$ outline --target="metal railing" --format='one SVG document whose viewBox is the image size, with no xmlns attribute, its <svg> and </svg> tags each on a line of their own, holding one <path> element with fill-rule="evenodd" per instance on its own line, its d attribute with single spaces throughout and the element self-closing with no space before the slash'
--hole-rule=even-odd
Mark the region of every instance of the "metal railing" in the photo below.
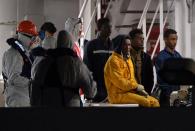
<svg viewBox="0 0 195 131">
<path fill-rule="evenodd" d="M 81 56 L 83 59 L 84 51 L 84 41 L 86 37 L 88 32 L 89 32 L 90 27 L 92 23 L 92 21 L 94 18 L 96 12 L 100 15 L 101 14 L 101 10 L 98 8 L 102 8 L 99 6 L 101 5 L 100 2 L 101 2 L 100 0 L 96 0 L 96 4 L 90 19 L 89 22 L 88 26 L 87 27 L 85 32 L 80 32 L 82 33 L 80 37 L 80 42 Z M 81 17 L 83 14 L 85 8 L 87 4 L 88 0 L 85 0 L 83 4 L 79 14 L 78 17 L 79 18 L 80 18 L 82 22 L 80 23 L 83 24 L 83 21 Z M 110 1 L 104 15 L 104 19 L 108 14 L 108 12 L 112 3 L 112 0 L 110 0 Z M 96 37 L 97 39 L 98 34 L 97 32 Z M 98 17 L 99 18 L 101 16 L 98 16 Z M 100 12 L 97 12 L 98 11 Z"/>
<path fill-rule="evenodd" d="M 170 10 L 172 8 L 173 4 L 175 1 L 176 0 L 172 0 L 172 2 L 169 8 L 168 9 L 168 10 L 163 23 L 163 28 L 164 28 L 167 21 Z M 151 56 L 151 59 L 153 59 L 155 53 L 159 42 L 160 40 L 160 34 L 157 40 L 154 48 Z"/>
<path fill-rule="evenodd" d="M 147 38 L 146 37 L 146 15 L 151 2 L 151 0 L 147 0 L 147 1 L 142 14 L 139 22 L 137 28 L 140 29 L 143 25 L 142 31 L 143 29 L 144 38 Z M 144 51 L 146 51 L 146 46 L 147 42 L 146 39 L 144 39 Z"/>
<path fill-rule="evenodd" d="M 106 17 L 111 6 L 112 2 L 112 0 L 110 0 L 110 1 L 104 14 L 104 19 Z"/>
<path fill-rule="evenodd" d="M 160 9 L 160 34 L 158 38 L 153 51 L 151 57 L 153 59 L 155 53 L 159 42 L 160 40 L 160 43 L 163 43 L 163 30 L 167 20 L 168 15 L 173 4 L 173 3 L 175 0 L 172 1 L 172 3 L 167 12 L 164 22 L 163 21 L 163 0 L 159 0 L 159 3 L 157 7 L 154 15 L 150 26 L 147 35 L 146 32 L 146 15 L 151 2 L 151 0 L 147 0 L 146 4 L 144 8 L 143 12 L 138 25 L 137 28 L 141 28 L 143 25 L 144 35 L 145 33 L 144 48 L 145 52 L 146 50 L 146 45 L 150 34 L 156 18 L 158 12 Z M 97 0 L 96 3 L 96 5 L 94 9 L 88 25 L 85 32 L 82 34 L 84 34 L 80 42 L 80 46 L 83 50 L 83 43 L 90 28 L 91 24 L 96 12 L 97 12 L 98 5 L 98 1 L 100 0 Z M 82 18 L 81 17 L 86 6 L 88 0 L 85 0 L 82 7 L 80 12 L 78 18 Z M 109 10 L 112 3 L 112 0 L 110 0 L 110 1 L 104 15 L 105 18 L 107 15 Z M 98 34 L 98 32 L 96 36 L 97 38 Z"/>
<path fill-rule="evenodd" d="M 83 14 L 85 8 L 87 4 L 88 0 L 85 0 L 83 4 L 79 13 L 78 18 L 82 18 L 81 17 Z"/>
<path fill-rule="evenodd" d="M 85 31 L 80 39 L 80 47 L 81 51 L 80 49 L 81 53 L 81 57 L 83 60 L 84 52 L 84 41 L 88 32 L 91 25 L 93 19 L 97 10 L 97 2 L 95 8 L 93 11 L 92 15 L 90 19 L 89 25 L 87 27 L 86 31 Z"/>
<path fill-rule="evenodd" d="M 146 14 L 148 10 L 151 0 L 147 0 L 146 4 L 144 8 L 143 12 L 138 25 L 137 28 L 140 29 L 143 24 L 143 20 L 146 18 Z"/>
<path fill-rule="evenodd" d="M 92 15 L 90 19 L 89 25 L 88 25 L 86 30 L 84 34 L 84 39 L 85 39 L 91 25 L 93 19 L 97 10 L 97 3 L 96 1 L 96 5 L 93 11 Z"/>
<path fill-rule="evenodd" d="M 160 7 L 160 2 L 157 7 L 153 18 L 150 26 L 146 37 L 146 42 L 147 42 L 150 34 L 155 20 Z"/>
<path fill-rule="evenodd" d="M 91 24 L 96 12 L 97 12 L 98 7 L 100 4 L 100 0 L 96 0 L 96 5 L 93 11 L 92 15 L 90 19 L 89 25 L 88 25 L 86 30 L 84 34 L 84 39 L 85 39 L 91 25 Z M 107 15 L 112 3 L 112 0 L 110 0 L 110 1 L 105 12 L 104 17 L 104 19 Z M 79 17 L 80 15 L 79 19 L 80 18 L 82 13 L 81 12 L 83 12 L 85 5 L 86 7 L 86 1 L 88 0 L 85 0 L 85 1 L 81 9 L 81 10 Z M 100 12 L 99 13 L 100 15 Z M 97 35 L 96 36 L 97 38 Z"/>
<path fill-rule="evenodd" d="M 157 6 L 156 10 L 151 23 L 147 34 L 146 36 L 146 16 L 149 6 L 151 2 L 151 0 L 147 0 L 146 4 L 145 6 L 141 17 L 139 23 L 137 27 L 139 30 L 143 25 L 143 31 L 145 39 L 144 40 L 144 51 L 146 51 L 146 45 L 148 41 L 148 39 L 150 35 L 155 20 L 158 12 L 159 10 L 160 14 L 159 16 L 160 18 L 160 33 L 155 45 L 155 46 L 151 55 L 151 59 L 153 59 L 155 53 L 160 40 L 161 46 L 162 48 L 163 44 L 162 46 L 163 42 L 163 30 L 167 21 L 168 16 L 171 8 L 175 0 L 173 0 L 169 8 L 168 9 L 167 13 L 163 22 L 163 0 L 159 0 L 159 2 Z"/>
</svg>

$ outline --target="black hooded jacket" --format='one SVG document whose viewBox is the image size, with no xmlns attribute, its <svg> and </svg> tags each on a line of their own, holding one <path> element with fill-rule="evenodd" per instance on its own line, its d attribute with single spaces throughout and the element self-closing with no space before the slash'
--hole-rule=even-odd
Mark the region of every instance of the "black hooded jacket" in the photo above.
<svg viewBox="0 0 195 131">
<path fill-rule="evenodd" d="M 107 93 L 104 80 L 104 67 L 108 59 L 112 53 L 114 48 L 113 45 L 112 41 L 110 41 L 110 38 L 107 42 L 105 46 L 104 43 L 104 41 L 100 39 L 100 37 L 98 37 L 98 38 L 90 41 L 86 44 L 85 49 L 84 57 L 84 61 L 87 66 L 93 73 L 94 80 L 97 82 L 97 87 L 98 91 L 96 96 L 93 101 L 96 102 L 100 102 L 104 100 L 107 96 Z"/>
<path fill-rule="evenodd" d="M 41 56 L 44 58 L 38 63 L 38 67 L 34 76 L 32 79 L 31 103 L 32 106 L 80 106 L 80 101 L 79 88 L 82 88 L 84 94 L 87 99 L 91 99 L 95 96 L 96 92 L 96 84 L 90 72 L 85 64 L 77 57 L 76 53 L 72 50 L 68 48 L 61 48 L 45 50 L 43 48 L 39 47 L 32 50 L 32 54 L 37 57 Z"/>
</svg>

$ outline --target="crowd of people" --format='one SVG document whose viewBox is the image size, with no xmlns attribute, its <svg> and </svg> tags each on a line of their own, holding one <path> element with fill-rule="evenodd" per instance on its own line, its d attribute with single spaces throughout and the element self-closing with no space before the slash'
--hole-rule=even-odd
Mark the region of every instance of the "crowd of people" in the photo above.
<svg viewBox="0 0 195 131">
<path fill-rule="evenodd" d="M 177 32 L 172 29 L 165 30 L 164 34 L 165 48 L 160 52 L 155 61 L 154 66 L 150 56 L 143 49 L 143 45 L 144 37 L 141 29 L 132 29 L 129 34 L 123 35 L 120 34 L 112 39 L 110 37 L 111 33 L 111 24 L 109 18 L 100 18 L 97 22 L 98 37 L 87 42 L 84 47 L 84 56 L 82 60 L 74 48 L 75 43 L 71 33 L 66 30 L 59 30 L 56 39 L 53 35 L 58 31 L 52 22 L 44 22 L 39 31 L 36 26 L 32 21 L 26 20 L 21 21 L 17 28 L 16 36 L 11 38 L 7 39 L 7 44 L 11 47 L 3 54 L 2 65 L 2 73 L 4 80 L 5 107 L 10 107 L 52 106 L 73 107 L 82 107 L 83 103 L 80 96 L 80 89 L 84 94 L 84 98 L 93 102 L 106 102 L 114 104 L 138 104 L 142 107 L 152 107 L 169 106 L 169 99 L 171 91 L 180 90 L 178 85 L 170 85 L 162 80 L 158 74 L 159 71 L 165 60 L 171 57 L 177 58 L 181 58 L 181 56 L 175 49 L 177 41 Z M 162 92 L 159 100 L 151 95 L 154 84 L 153 67 L 156 66 L 157 82 L 160 85 Z M 168 88 L 172 86 L 174 88 Z"/>
</svg>

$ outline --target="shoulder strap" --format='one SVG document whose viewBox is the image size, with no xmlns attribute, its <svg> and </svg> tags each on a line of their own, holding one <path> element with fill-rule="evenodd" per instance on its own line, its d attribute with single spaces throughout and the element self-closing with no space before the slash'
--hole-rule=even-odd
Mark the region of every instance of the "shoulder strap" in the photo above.
<svg viewBox="0 0 195 131">
<path fill-rule="evenodd" d="M 21 43 L 21 41 L 18 41 L 20 40 L 13 38 L 11 38 L 7 40 L 7 43 L 19 52 L 22 57 L 24 62 L 29 64 L 32 65 L 32 61 L 31 60 L 25 53 L 26 52 Z"/>
</svg>

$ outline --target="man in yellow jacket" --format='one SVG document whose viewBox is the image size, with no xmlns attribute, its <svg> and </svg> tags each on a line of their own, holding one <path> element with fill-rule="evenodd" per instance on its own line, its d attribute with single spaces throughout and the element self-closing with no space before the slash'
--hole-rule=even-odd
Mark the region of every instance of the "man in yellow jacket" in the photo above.
<svg viewBox="0 0 195 131">
<path fill-rule="evenodd" d="M 143 86 L 137 83 L 134 74 L 134 69 L 130 54 L 131 43 L 129 37 L 124 35 L 118 35 L 114 42 L 118 45 L 116 49 L 109 58 L 104 68 L 104 75 L 105 83 L 108 94 L 108 100 L 110 103 L 117 104 L 138 104 L 143 107 L 158 107 L 160 106 L 158 100 L 148 95 Z"/>
</svg>

